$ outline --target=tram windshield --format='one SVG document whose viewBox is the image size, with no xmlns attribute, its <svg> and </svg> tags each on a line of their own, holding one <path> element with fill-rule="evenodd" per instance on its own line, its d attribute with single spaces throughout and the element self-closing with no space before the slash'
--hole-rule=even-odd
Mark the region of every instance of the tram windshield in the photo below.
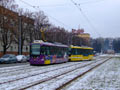
<svg viewBox="0 0 120 90">
<path fill-rule="evenodd" d="M 32 45 L 31 48 L 31 55 L 40 55 L 40 45 Z"/>
</svg>

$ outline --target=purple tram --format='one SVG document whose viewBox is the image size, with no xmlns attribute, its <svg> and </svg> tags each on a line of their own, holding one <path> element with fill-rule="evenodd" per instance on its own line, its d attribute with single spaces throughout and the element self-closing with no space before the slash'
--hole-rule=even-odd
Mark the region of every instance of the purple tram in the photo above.
<svg viewBox="0 0 120 90">
<path fill-rule="evenodd" d="M 38 65 L 51 64 L 58 63 L 67 62 L 68 60 L 68 54 L 67 56 L 68 50 L 68 46 L 66 45 L 56 43 L 42 42 L 44 41 L 40 42 L 36 41 L 38 42 L 35 42 L 31 44 L 30 45 L 30 60 L 29 60 L 31 65 Z"/>
</svg>

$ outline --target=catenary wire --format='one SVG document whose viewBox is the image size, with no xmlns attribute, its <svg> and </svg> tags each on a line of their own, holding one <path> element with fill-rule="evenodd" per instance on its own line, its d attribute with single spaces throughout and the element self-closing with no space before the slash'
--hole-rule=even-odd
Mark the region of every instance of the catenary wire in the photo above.
<svg viewBox="0 0 120 90">
<path fill-rule="evenodd" d="M 81 5 L 76 3 L 72 0 L 71 1 L 78 9 L 87 21 L 91 27 L 92 29 L 92 31 L 93 29 L 95 33 L 99 35 L 100 38 L 101 36 L 101 35 L 94 26 L 91 22 L 83 11 L 80 6 Z M 78 5 L 79 5 L 79 6 L 78 7 Z"/>
<path fill-rule="evenodd" d="M 50 17 L 54 20 L 62 25 L 63 25 L 69 28 L 70 29 L 71 29 L 73 28 L 69 26 L 60 21 L 54 17 L 53 17 L 50 15 L 49 15 L 44 11 L 45 14 Z M 18 0 L 25 4 L 37 10 L 39 9 L 39 6 L 34 6 L 22 0 Z"/>
<path fill-rule="evenodd" d="M 95 1 L 89 1 L 81 3 L 78 4 L 80 5 L 85 4 L 89 4 L 98 3 L 106 0 L 97 0 Z"/>
</svg>

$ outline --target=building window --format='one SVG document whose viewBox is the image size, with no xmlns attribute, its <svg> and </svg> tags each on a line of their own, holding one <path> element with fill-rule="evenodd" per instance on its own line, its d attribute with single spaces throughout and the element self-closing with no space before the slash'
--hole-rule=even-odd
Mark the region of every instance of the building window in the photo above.
<svg viewBox="0 0 120 90">
<path fill-rule="evenodd" d="M 13 51 L 13 46 L 11 46 L 10 49 L 10 51 Z"/>
</svg>

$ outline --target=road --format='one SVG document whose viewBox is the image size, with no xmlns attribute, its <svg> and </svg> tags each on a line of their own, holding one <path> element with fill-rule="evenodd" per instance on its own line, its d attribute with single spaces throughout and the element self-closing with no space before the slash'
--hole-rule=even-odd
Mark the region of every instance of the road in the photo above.
<svg viewBox="0 0 120 90">
<path fill-rule="evenodd" d="M 7 67 L 16 66 L 21 65 L 25 65 L 29 64 L 29 62 L 25 62 L 23 63 L 19 63 L 7 64 L 0 64 L 0 68 Z"/>
</svg>

